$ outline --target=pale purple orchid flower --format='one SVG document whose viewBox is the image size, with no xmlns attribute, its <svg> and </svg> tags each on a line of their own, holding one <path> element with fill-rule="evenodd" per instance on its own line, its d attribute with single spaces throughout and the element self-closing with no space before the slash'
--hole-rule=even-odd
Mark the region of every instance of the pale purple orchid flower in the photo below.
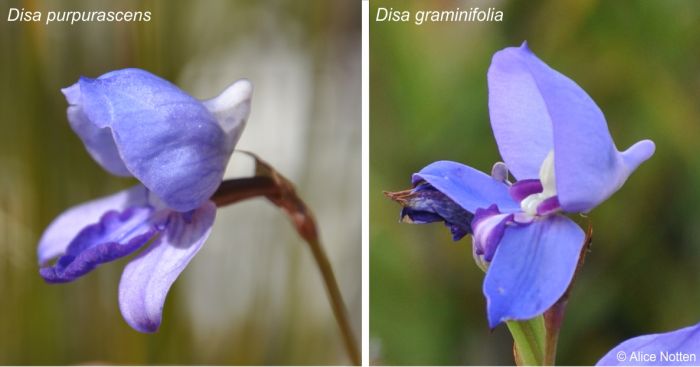
<svg viewBox="0 0 700 367">
<path fill-rule="evenodd" d="M 615 366 L 619 365 L 632 366 L 696 366 L 700 364 L 700 323 L 692 326 L 669 332 L 639 336 L 625 341 L 614 348 L 598 361 L 597 366 Z"/>
<path fill-rule="evenodd" d="M 483 287 L 487 302 L 488 323 L 492 328 L 506 320 L 527 320 L 542 314 L 561 297 L 572 280 L 585 237 L 581 227 L 562 214 L 588 212 L 616 192 L 639 165 L 652 156 L 656 146 L 649 140 L 640 141 L 624 152 L 618 151 L 610 135 L 603 113 L 586 92 L 570 79 L 551 68 L 533 54 L 524 42 L 521 47 L 506 48 L 495 54 L 488 72 L 489 106 L 491 125 L 504 163 L 495 164 L 491 176 L 457 162 L 439 161 L 427 166 L 412 176 L 413 191 L 389 195 L 403 204 L 402 218 L 408 222 L 423 223 L 443 220 L 450 228 L 456 241 L 467 234 L 473 234 L 473 252 L 478 265 L 487 271 Z M 513 185 L 508 180 L 508 169 L 517 180 Z M 463 209 L 456 211 L 454 203 Z"/>
<path fill-rule="evenodd" d="M 209 199 L 221 183 L 226 166 L 243 129 L 249 113 L 253 85 L 247 80 L 238 80 L 215 98 L 203 101 L 197 100 L 167 81 L 141 69 L 125 69 L 104 74 L 96 79 L 82 78 L 75 84 L 62 90 L 69 104 L 67 113 L 70 124 L 96 162 L 113 175 L 137 177 L 141 184 L 107 197 L 81 204 L 62 213 L 47 228 L 39 241 L 38 254 L 41 276 L 49 283 L 69 282 L 87 273 L 101 264 L 129 255 L 148 243 L 149 247 L 130 261 L 123 272 L 119 288 L 119 301 L 121 312 L 129 325 L 140 332 L 155 332 L 160 325 L 165 298 L 174 281 L 198 251 L 210 233 L 217 207 Z M 57 257 L 52 266 L 47 264 Z"/>
</svg>

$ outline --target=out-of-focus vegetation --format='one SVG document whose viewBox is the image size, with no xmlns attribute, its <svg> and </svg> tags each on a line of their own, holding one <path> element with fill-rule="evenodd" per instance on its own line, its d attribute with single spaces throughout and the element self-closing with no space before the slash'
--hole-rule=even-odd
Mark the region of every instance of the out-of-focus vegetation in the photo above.
<svg viewBox="0 0 700 367">
<path fill-rule="evenodd" d="M 431 162 L 444 159 L 463 162 L 486 172 L 499 157 L 488 118 L 486 72 L 494 51 L 527 41 L 534 52 L 551 66 L 578 82 L 603 109 L 616 144 L 622 149 L 645 137 L 656 141 L 657 153 L 634 173 L 620 191 L 589 215 L 595 231 L 592 249 L 573 291 L 560 340 L 558 363 L 570 365 L 591 364 L 620 341 L 639 334 L 666 331 L 697 323 L 700 315 L 700 169 L 700 3 L 693 1 L 444 1 L 372 1 L 371 20 L 380 6 L 412 10 L 499 6 L 505 13 L 503 23 L 444 23 L 424 24 L 371 22 L 370 211 L 370 330 L 373 360 L 388 364 L 512 364 L 512 342 L 504 326 L 489 332 L 481 287 L 483 274 L 473 263 L 469 238 L 453 244 L 447 229 L 440 224 L 412 225 L 398 223 L 399 206 L 383 197 L 382 190 L 396 191 L 410 186 L 410 175 Z"/>
<path fill-rule="evenodd" d="M 360 5 L 354 2 L 240 1 L 15 1 L 0 0 L 0 179 L 0 364 L 329 364 L 348 363 L 321 279 L 306 247 L 282 213 L 262 199 L 218 210 L 216 225 L 207 243 L 174 285 L 166 303 L 160 332 L 148 336 L 129 329 L 118 310 L 117 289 L 121 272 L 128 259 L 107 264 L 71 284 L 46 285 L 37 273 L 36 246 L 39 236 L 51 220 L 68 207 L 131 186 L 135 181 L 111 176 L 92 161 L 69 126 L 65 114 L 67 104 L 59 89 L 73 84 L 81 75 L 96 77 L 115 68 L 141 67 L 174 82 L 198 98 L 211 98 L 236 78 L 248 77 L 256 86 L 252 113 L 239 147 L 259 154 L 297 184 L 299 193 L 317 214 L 322 236 L 347 303 L 356 335 L 360 335 L 360 147 Z M 7 11 L 12 7 L 43 11 L 56 10 L 151 10 L 150 23 L 93 23 L 57 24 L 6 22 Z M 229 175 L 250 175 L 236 169 L 247 161 L 234 158 Z"/>
</svg>

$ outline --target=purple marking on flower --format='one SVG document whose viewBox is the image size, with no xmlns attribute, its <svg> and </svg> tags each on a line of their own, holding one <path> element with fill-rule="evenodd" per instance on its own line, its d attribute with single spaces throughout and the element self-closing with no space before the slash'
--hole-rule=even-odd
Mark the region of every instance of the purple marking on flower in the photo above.
<svg viewBox="0 0 700 367">
<path fill-rule="evenodd" d="M 623 342 L 614 348 L 598 361 L 596 365 L 601 366 L 614 366 L 618 365 L 635 366 L 697 366 L 700 349 L 700 323 L 696 325 L 669 332 L 639 336 Z"/>
<path fill-rule="evenodd" d="M 150 221 L 153 208 L 146 206 L 133 206 L 120 213 L 115 211 L 108 211 L 102 217 L 99 222 L 85 227 L 73 240 L 66 249 L 66 253 L 58 259 L 54 266 L 41 268 L 39 273 L 49 283 L 69 282 L 87 273 L 100 264 L 118 259 L 135 251 L 151 239 L 157 232 L 156 225 Z"/>
<path fill-rule="evenodd" d="M 495 54 L 488 72 L 489 108 L 492 128 L 502 157 L 508 169 L 518 181 L 510 185 L 504 177 L 505 167 L 499 167 L 493 178 L 460 163 L 440 161 L 428 165 L 412 177 L 413 186 L 425 181 L 470 213 L 476 213 L 470 225 L 474 229 L 473 252 L 478 265 L 487 271 L 484 286 L 489 324 L 492 328 L 505 320 L 525 320 L 541 314 L 553 305 L 566 290 L 574 274 L 585 235 L 576 224 L 559 213 L 588 212 L 618 190 L 633 171 L 654 153 L 654 143 L 646 139 L 619 153 L 613 142 L 601 111 L 588 95 L 573 81 L 548 66 L 534 55 L 524 42 L 521 47 L 506 48 Z"/>
<path fill-rule="evenodd" d="M 138 185 L 104 198 L 97 199 L 77 206 L 66 211 L 56 218 L 47 228 L 40 239 L 37 252 L 39 265 L 43 266 L 50 260 L 64 254 L 69 245 L 82 229 L 94 223 L 105 213 L 111 211 L 121 212 L 132 206 L 141 206 L 148 205 L 148 192 L 144 186 Z"/>
<path fill-rule="evenodd" d="M 89 153 L 103 168 L 115 175 L 137 177 L 141 184 L 108 197 L 81 204 L 64 212 L 51 223 L 42 236 L 38 248 L 40 275 L 49 283 L 68 282 L 86 274 L 101 264 L 129 255 L 150 242 L 146 249 L 127 265 L 120 286 L 120 308 L 129 325 L 140 332 L 155 332 L 160 324 L 164 301 L 173 282 L 201 247 L 211 231 L 216 211 L 215 206 L 209 199 L 221 182 L 226 165 L 245 124 L 250 108 L 252 85 L 246 80 L 237 81 L 214 99 L 198 101 L 170 83 L 143 70 L 126 69 L 108 73 L 96 79 L 82 78 L 74 85 L 62 90 L 69 103 L 68 118 L 72 128 L 80 137 Z M 59 258 L 51 265 L 46 264 L 54 258 Z"/>
<path fill-rule="evenodd" d="M 561 206 L 557 196 L 553 196 L 543 200 L 537 207 L 537 215 L 541 216 L 545 216 L 560 210 Z"/>
<path fill-rule="evenodd" d="M 483 256 L 483 260 L 487 263 L 491 262 L 493 256 L 503 236 L 507 222 L 513 220 L 513 214 L 501 214 L 498 208 L 495 204 L 486 209 L 477 209 L 471 224 L 474 231 L 473 245 L 475 249 L 475 254 Z"/>
<path fill-rule="evenodd" d="M 518 202 L 520 202 L 529 196 L 534 194 L 541 193 L 543 190 L 542 184 L 539 179 L 526 179 L 515 182 L 511 187 L 510 185 L 509 192 L 512 198 Z"/>
</svg>

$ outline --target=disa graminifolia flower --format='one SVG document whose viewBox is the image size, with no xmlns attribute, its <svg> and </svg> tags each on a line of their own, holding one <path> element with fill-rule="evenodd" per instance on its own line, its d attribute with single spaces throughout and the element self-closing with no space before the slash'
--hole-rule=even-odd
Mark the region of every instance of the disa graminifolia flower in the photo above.
<svg viewBox="0 0 700 367">
<path fill-rule="evenodd" d="M 99 265 L 131 254 L 149 242 L 149 247 L 130 261 L 124 270 L 119 287 L 119 305 L 125 320 L 135 329 L 142 332 L 155 332 L 160 325 L 165 297 L 175 279 L 198 251 L 208 236 L 214 221 L 216 208 L 210 198 L 221 183 L 226 165 L 244 127 L 250 108 L 252 85 L 248 80 L 237 81 L 216 98 L 200 102 L 169 82 L 143 70 L 125 69 L 104 74 L 96 79 L 82 78 L 75 84 L 62 90 L 69 104 L 67 115 L 71 126 L 81 139 L 90 155 L 105 169 L 115 175 L 136 177 L 141 184 L 110 196 L 85 203 L 69 209 L 56 218 L 43 233 L 38 246 L 38 257 L 41 276 L 49 283 L 69 282 L 87 273 Z M 47 263 L 57 257 L 52 266 Z"/>
<path fill-rule="evenodd" d="M 488 323 L 492 328 L 505 320 L 526 320 L 542 314 L 562 296 L 573 277 L 585 236 L 580 226 L 562 214 L 588 212 L 617 191 L 636 168 L 653 154 L 656 146 L 649 140 L 640 141 L 624 152 L 618 151 L 609 133 L 603 113 L 589 96 L 573 81 L 551 68 L 535 56 L 524 43 L 520 48 L 507 48 L 495 54 L 488 72 L 489 108 L 492 129 L 504 163 L 496 163 L 490 176 L 463 164 L 447 161 L 434 162 L 412 176 L 413 189 L 387 195 L 403 205 L 402 218 L 406 221 L 416 223 L 443 221 L 450 227 L 455 241 L 468 234 L 473 234 L 473 253 L 478 264 L 486 271 L 483 290 L 487 300 Z M 511 184 L 508 180 L 508 169 L 518 181 Z"/>
<path fill-rule="evenodd" d="M 630 339 L 618 345 L 605 355 L 597 364 L 598 366 L 631 365 L 659 366 L 663 365 L 684 366 L 698 366 L 700 356 L 700 323 L 696 325 L 665 333 L 645 335 Z"/>
</svg>

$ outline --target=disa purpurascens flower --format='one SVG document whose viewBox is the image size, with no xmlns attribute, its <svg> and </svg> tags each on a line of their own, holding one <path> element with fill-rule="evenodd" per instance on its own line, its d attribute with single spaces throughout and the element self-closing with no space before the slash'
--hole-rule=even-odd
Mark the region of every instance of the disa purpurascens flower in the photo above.
<svg viewBox="0 0 700 367">
<path fill-rule="evenodd" d="M 248 80 L 238 80 L 214 99 L 199 101 L 169 82 L 143 70 L 125 69 L 107 73 L 95 79 L 81 77 L 77 83 L 62 90 L 69 104 L 67 115 L 72 129 L 78 134 L 90 155 L 107 171 L 118 176 L 135 177 L 141 184 L 109 196 L 76 206 L 59 215 L 43 233 L 38 246 L 38 258 L 41 276 L 49 283 L 69 282 L 87 273 L 99 265 L 129 255 L 148 243 L 148 247 L 128 263 L 124 270 L 119 287 L 119 303 L 122 314 L 129 325 L 140 332 L 155 332 L 160 325 L 165 298 L 174 281 L 202 246 L 209 234 L 215 218 L 216 208 L 210 198 L 222 181 L 225 168 L 244 127 L 250 108 L 252 85 Z"/>
<path fill-rule="evenodd" d="M 434 162 L 412 176 L 413 189 L 387 195 L 403 205 L 402 219 L 414 223 L 444 221 L 451 230 L 454 241 L 472 233 L 474 258 L 486 273 L 483 289 L 487 302 L 488 323 L 492 328 L 505 320 L 527 320 L 542 314 L 560 298 L 572 280 L 585 237 L 581 227 L 563 214 L 588 212 L 616 192 L 639 165 L 652 156 L 656 146 L 649 140 L 640 141 L 624 152 L 618 151 L 611 137 L 603 114 L 597 105 L 575 82 L 551 68 L 533 54 L 524 42 L 521 47 L 507 48 L 496 53 L 488 70 L 489 110 L 492 129 L 504 162 L 495 165 L 490 176 L 463 164 L 449 161 Z M 510 184 L 508 170 L 517 181 Z"/>
</svg>

